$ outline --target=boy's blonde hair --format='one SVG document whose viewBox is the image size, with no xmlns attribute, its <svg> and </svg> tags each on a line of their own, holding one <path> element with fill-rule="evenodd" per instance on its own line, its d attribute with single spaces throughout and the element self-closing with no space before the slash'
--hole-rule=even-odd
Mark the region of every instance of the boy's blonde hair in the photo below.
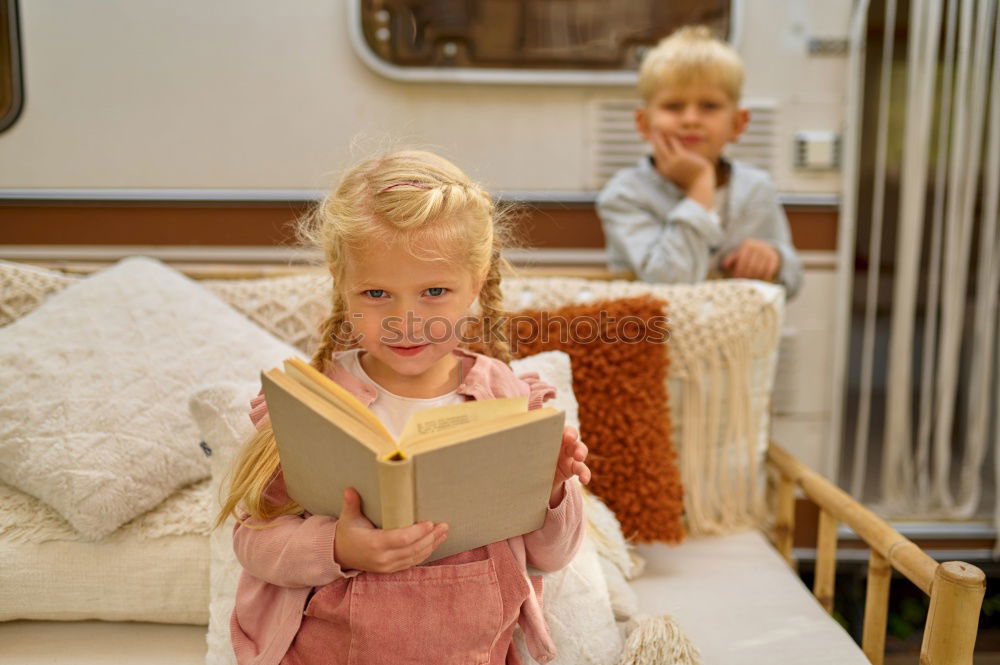
<svg viewBox="0 0 1000 665">
<path fill-rule="evenodd" d="M 505 331 L 507 318 L 502 305 L 501 276 L 512 269 L 501 253 L 510 236 L 509 223 L 490 196 L 451 162 L 430 152 L 402 151 L 364 161 L 346 172 L 337 186 L 299 224 L 299 238 L 321 250 L 334 281 L 330 314 L 321 326 L 321 341 L 310 362 L 318 371 L 325 372 L 334 352 L 355 346 L 344 342 L 349 332 L 346 300 L 339 285 L 344 283 L 348 254 L 400 242 L 415 256 L 422 259 L 463 265 L 474 280 L 483 280 L 478 298 L 487 354 L 509 363 L 511 354 Z M 263 496 L 280 463 L 269 423 L 246 442 L 234 465 L 231 482 L 215 526 L 220 526 L 241 504 L 252 518 L 265 521 L 281 515 L 302 513 L 302 508 L 293 502 L 280 506 L 272 504 Z M 434 247 L 434 251 L 419 252 L 417 248 Z"/>
<path fill-rule="evenodd" d="M 644 101 L 648 103 L 658 90 L 666 86 L 687 85 L 694 82 L 715 84 L 722 88 L 735 104 L 739 103 L 744 76 L 744 71 L 741 58 L 731 46 L 715 37 L 709 28 L 702 26 L 687 26 L 679 29 L 659 42 L 643 59 L 639 73 L 639 91 Z"/>
</svg>

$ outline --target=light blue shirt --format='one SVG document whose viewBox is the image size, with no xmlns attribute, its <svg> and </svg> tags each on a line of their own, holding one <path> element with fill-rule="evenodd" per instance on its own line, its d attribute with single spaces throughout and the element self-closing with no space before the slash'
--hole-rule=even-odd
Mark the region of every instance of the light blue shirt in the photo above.
<svg viewBox="0 0 1000 665">
<path fill-rule="evenodd" d="M 791 241 L 788 222 L 772 181 L 766 172 L 744 163 L 733 161 L 721 210 L 710 211 L 686 195 L 684 191 L 658 173 L 649 157 L 644 157 L 636 165 L 618 171 L 602 190 L 597 199 L 597 209 L 606 239 L 608 264 L 612 270 L 630 270 L 642 281 L 669 283 L 692 283 L 705 280 L 710 272 L 721 271 L 721 260 L 749 237 L 768 242 L 780 253 L 781 263 L 777 279 L 786 289 L 788 297 L 794 296 L 802 284 L 802 268 Z"/>
</svg>

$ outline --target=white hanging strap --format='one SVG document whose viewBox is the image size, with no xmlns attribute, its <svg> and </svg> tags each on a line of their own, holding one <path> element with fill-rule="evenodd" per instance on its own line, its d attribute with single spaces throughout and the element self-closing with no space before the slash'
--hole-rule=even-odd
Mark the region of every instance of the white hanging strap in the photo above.
<svg viewBox="0 0 1000 665">
<path fill-rule="evenodd" d="M 887 379 L 881 484 L 883 499 L 895 506 L 905 505 L 912 496 L 912 462 L 911 409 L 912 347 L 918 271 L 925 207 L 926 169 L 932 87 L 927 85 L 928 77 L 916 76 L 927 56 L 921 34 L 936 45 L 926 27 L 929 22 L 923 20 L 928 7 L 927 0 L 915 1 L 910 4 L 911 24 L 924 29 L 911 31 L 908 53 L 907 66 L 915 69 L 907 92 L 906 117 L 902 156 L 900 202 L 897 227 L 897 241 Z"/>
<path fill-rule="evenodd" d="M 865 477 L 868 467 L 868 447 L 874 373 L 874 351 L 878 302 L 878 290 L 881 262 L 881 249 L 884 220 L 889 117 L 891 97 L 892 68 L 896 13 L 896 0 L 886 0 L 877 120 L 873 202 L 871 208 L 871 220 L 864 323 L 862 341 L 859 398 L 853 450 L 853 462 L 851 482 L 851 493 L 858 499 L 863 497 Z"/>
<path fill-rule="evenodd" d="M 925 312 L 922 354 L 915 465 L 917 509 L 927 511 L 930 494 L 930 478 L 929 455 L 933 416 L 933 398 L 935 394 L 937 355 L 937 336 L 940 317 L 940 293 L 944 205 L 947 190 L 946 175 L 950 149 L 949 132 L 953 99 L 954 49 L 956 29 L 957 2 L 949 2 L 946 27 L 942 71 L 942 85 L 937 98 L 939 102 L 937 136 L 937 159 L 933 184 L 932 223 Z M 938 13 L 940 17 L 940 2 L 935 2 Z"/>
<path fill-rule="evenodd" d="M 1000 492 L 995 492 L 995 502 L 993 510 L 993 522 L 995 527 L 1000 527 Z M 994 472 L 994 487 L 1000 487 L 1000 456 L 995 457 Z M 1000 417 L 994 418 L 994 427 L 993 438 L 994 442 L 1000 442 Z M 1000 348 L 995 349 L 995 365 L 994 369 L 996 377 L 1000 377 Z M 1000 388 L 994 393 L 994 413 L 1000 413 Z M 1000 537 L 995 542 L 993 553 L 994 558 L 1000 558 Z M 1000 279 L 992 285 L 994 289 L 1000 290 Z M 1000 338 L 994 340 L 996 345 L 1000 347 Z"/>
<path fill-rule="evenodd" d="M 952 194 L 948 207 L 944 282 L 943 287 L 942 332 L 938 352 L 940 370 L 936 410 L 937 418 L 933 450 L 932 501 L 948 512 L 955 504 L 950 485 L 952 441 L 963 327 L 965 318 L 969 249 L 972 227 L 972 200 L 969 184 L 974 186 L 978 173 L 981 133 L 973 130 L 981 124 L 982 111 L 974 107 L 971 61 L 974 0 L 963 0 L 961 5 L 958 44 L 958 63 L 955 92 L 956 105 L 954 117 L 954 148 L 949 177 L 949 190 Z M 973 123 L 973 113 L 978 111 L 979 115 Z"/>
<path fill-rule="evenodd" d="M 864 92 L 864 68 L 869 0 L 862 0 L 856 4 L 851 20 L 849 36 L 848 73 L 843 151 L 844 158 L 841 185 L 841 203 L 838 221 L 837 258 L 837 278 L 831 400 L 831 416 L 826 445 L 824 449 L 823 465 L 828 477 L 836 482 L 839 478 L 840 453 L 842 448 L 844 408 L 847 401 L 846 380 L 850 354 L 851 321 L 854 284 L 854 264 L 858 202 L 858 169 L 862 128 Z"/>
<path fill-rule="evenodd" d="M 976 512 L 981 496 L 982 466 L 987 452 L 990 393 L 994 378 L 993 363 L 996 330 L 997 276 L 999 262 L 997 236 L 998 188 L 1000 184 L 1000 80 L 1000 37 L 995 35 L 992 47 L 992 83 L 988 88 L 991 98 L 988 130 L 982 169 L 984 175 L 979 230 L 980 241 L 977 268 L 975 319 L 969 383 L 969 398 L 966 404 L 966 437 L 960 478 L 965 482 L 959 487 L 955 516 L 970 517 Z M 990 66 L 990 27 L 1000 25 L 1000 15 L 994 3 L 981 2 L 977 25 L 977 38 L 974 67 L 977 74 L 973 98 L 985 107 L 986 79 Z M 975 183 L 979 180 L 975 176 L 970 179 Z"/>
</svg>

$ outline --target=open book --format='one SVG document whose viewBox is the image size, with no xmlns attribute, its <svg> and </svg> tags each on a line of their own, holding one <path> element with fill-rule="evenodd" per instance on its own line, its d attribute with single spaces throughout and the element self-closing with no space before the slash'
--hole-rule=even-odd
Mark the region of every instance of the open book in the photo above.
<svg viewBox="0 0 1000 665">
<path fill-rule="evenodd" d="M 563 430 L 564 412 L 548 407 L 528 411 L 526 397 L 464 402 L 414 413 L 397 441 L 370 410 L 350 393 L 297 357 L 284 362 L 284 371 L 275 368 L 260 375 L 289 496 L 310 513 L 336 516 L 340 513 L 344 488 L 353 487 L 361 494 L 363 513 L 374 525 L 388 529 L 426 520 L 449 523 L 449 536 L 432 555 L 429 561 L 535 530 L 544 521 Z"/>
</svg>

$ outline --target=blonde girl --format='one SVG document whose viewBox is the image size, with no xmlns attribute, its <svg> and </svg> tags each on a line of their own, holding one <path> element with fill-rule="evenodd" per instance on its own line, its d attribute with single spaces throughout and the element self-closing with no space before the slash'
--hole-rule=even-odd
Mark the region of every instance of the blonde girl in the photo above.
<svg viewBox="0 0 1000 665">
<path fill-rule="evenodd" d="M 447 536 L 447 525 L 424 522 L 393 530 L 376 529 L 362 514 L 359 494 L 348 488 L 339 519 L 306 513 L 288 497 L 262 395 L 252 401 L 250 416 L 259 430 L 239 455 L 219 522 L 235 513 L 234 550 L 243 568 L 231 621 L 233 645 L 239 665 L 454 663 L 517 663 L 510 641 L 519 624 L 532 657 L 544 664 L 555 652 L 539 608 L 540 578 L 527 576 L 526 565 L 553 571 L 569 563 L 583 536 L 581 500 L 573 476 L 589 482 L 585 446 L 572 428 L 566 428 L 544 524 L 537 531 L 420 565 Z M 517 377 L 510 370 L 500 287 L 504 230 L 492 198 L 446 159 L 426 152 L 404 151 L 365 161 L 349 171 L 303 225 L 303 235 L 321 248 L 334 283 L 332 306 L 311 364 L 363 401 L 397 435 L 412 411 L 474 399 L 525 396 L 534 409 L 555 393 L 533 373 Z M 476 299 L 488 356 L 461 347 Z"/>
</svg>

